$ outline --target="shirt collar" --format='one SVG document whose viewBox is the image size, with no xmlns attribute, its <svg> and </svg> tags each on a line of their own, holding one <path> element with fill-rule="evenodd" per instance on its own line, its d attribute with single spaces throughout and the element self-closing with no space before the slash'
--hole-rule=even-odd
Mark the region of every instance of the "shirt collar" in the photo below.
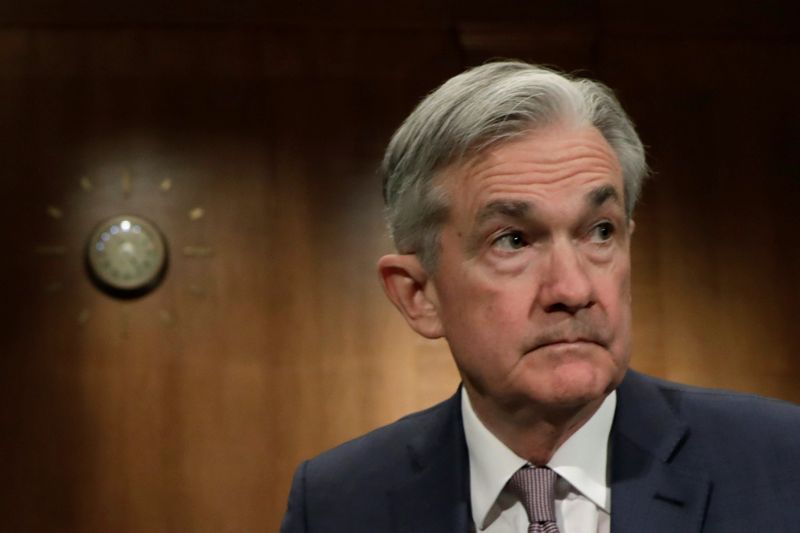
<svg viewBox="0 0 800 533">
<path fill-rule="evenodd" d="M 548 465 L 577 490 L 601 509 L 610 512 L 610 491 L 606 478 L 608 438 L 613 420 L 616 403 L 616 391 L 612 391 L 591 418 L 557 449 Z M 484 529 L 488 514 L 510 477 L 528 462 L 512 451 L 488 430 L 474 412 L 466 390 L 462 386 L 461 401 L 464 431 L 469 454 L 472 513 L 474 522 L 480 529 Z"/>
</svg>

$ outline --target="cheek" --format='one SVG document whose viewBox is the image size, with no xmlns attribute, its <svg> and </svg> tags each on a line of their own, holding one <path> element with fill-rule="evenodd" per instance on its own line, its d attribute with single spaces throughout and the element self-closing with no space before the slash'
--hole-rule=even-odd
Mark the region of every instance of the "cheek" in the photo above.
<svg viewBox="0 0 800 533">
<path fill-rule="evenodd" d="M 507 332 L 512 331 L 518 322 L 526 322 L 530 311 L 531 299 L 531 284 L 521 283 L 517 280 L 509 278 L 501 278 L 477 275 L 472 277 L 463 287 L 464 305 L 471 310 L 473 321 L 489 324 L 502 324 Z"/>
<path fill-rule="evenodd" d="M 509 344 L 524 334 L 528 325 L 528 318 L 530 301 L 526 299 L 522 290 L 515 290 L 511 287 L 486 280 L 470 277 L 462 273 L 458 280 L 448 284 L 446 289 L 441 295 L 441 315 L 446 335 L 451 343 L 455 343 L 461 351 L 474 353 L 479 357 L 497 357 L 514 347 Z"/>
<path fill-rule="evenodd" d="M 630 279 L 630 269 L 626 267 L 620 269 L 610 276 L 606 277 L 599 298 L 606 315 L 609 327 L 612 331 L 612 351 L 619 357 L 626 358 L 630 348 L 631 326 L 631 302 Z"/>
<path fill-rule="evenodd" d="M 610 315 L 617 315 L 623 313 L 630 303 L 631 298 L 630 289 L 630 266 L 627 258 L 621 258 L 607 270 L 597 271 L 596 284 L 598 288 L 598 297 Z"/>
</svg>

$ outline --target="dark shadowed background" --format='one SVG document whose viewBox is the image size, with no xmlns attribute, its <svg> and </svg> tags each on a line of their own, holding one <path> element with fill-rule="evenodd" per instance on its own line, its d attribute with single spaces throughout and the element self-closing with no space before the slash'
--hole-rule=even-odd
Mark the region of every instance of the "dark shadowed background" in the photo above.
<svg viewBox="0 0 800 533">
<path fill-rule="evenodd" d="M 35 0 L 0 4 L 0 193 L 3 290 L 0 305 L 0 530 L 78 532 L 230 532 L 277 531 L 293 469 L 299 460 L 452 394 L 459 382 L 444 344 L 417 339 L 382 295 L 373 265 L 390 246 L 384 231 L 377 165 L 391 132 L 424 94 L 460 70 L 493 57 L 519 57 L 595 77 L 614 87 L 643 135 L 655 174 L 638 209 L 634 243 L 635 367 L 670 379 L 749 391 L 800 402 L 800 346 L 797 329 L 800 170 L 798 84 L 800 36 L 792 2 L 570 0 L 557 2 L 416 0 L 391 4 L 354 0 L 324 4 L 197 0 L 172 3 Z M 158 290 L 138 300 L 115 301 L 92 287 L 83 268 L 83 249 L 95 222 L 120 213 L 137 213 L 156 222 L 168 237 L 171 255 L 169 272 Z"/>
</svg>

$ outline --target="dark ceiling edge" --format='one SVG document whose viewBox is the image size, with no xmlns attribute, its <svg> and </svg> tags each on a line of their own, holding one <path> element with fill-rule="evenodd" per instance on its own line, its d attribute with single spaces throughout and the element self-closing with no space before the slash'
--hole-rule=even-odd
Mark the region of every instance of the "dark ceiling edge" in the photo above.
<svg viewBox="0 0 800 533">
<path fill-rule="evenodd" d="M 416 21 L 378 20 L 317 20 L 286 18 L 259 22 L 213 21 L 205 19 L 174 21 L 65 21 L 9 21 L 0 19 L 0 31 L 195 31 L 296 32 L 317 31 L 350 32 L 390 31 L 405 32 L 425 32 L 448 31 L 458 33 L 485 32 L 523 33 L 527 30 L 534 29 L 538 32 L 556 31 L 560 29 L 587 26 L 602 30 L 607 37 L 653 41 L 670 40 L 685 38 L 693 41 L 736 40 L 746 39 L 762 42 L 800 44 L 800 33 L 797 28 L 780 28 L 767 24 L 745 28 L 731 26 L 723 27 L 702 26 L 664 29 L 663 24 L 628 24 L 610 23 L 582 18 L 568 19 L 540 19 L 528 22 L 513 21 L 433 20 Z"/>
<path fill-rule="evenodd" d="M 31 20 L 4 20 L 0 17 L 0 29 L 95 30 L 159 29 L 175 30 L 186 29 L 255 30 L 310 30 L 317 29 L 340 30 L 378 30 L 383 29 L 412 30 L 443 30 L 451 27 L 452 23 L 448 21 L 426 21 L 348 20 L 273 19 L 265 21 L 210 20 L 206 19 L 190 20 L 147 20 L 129 21 L 111 20 L 71 21 Z"/>
</svg>

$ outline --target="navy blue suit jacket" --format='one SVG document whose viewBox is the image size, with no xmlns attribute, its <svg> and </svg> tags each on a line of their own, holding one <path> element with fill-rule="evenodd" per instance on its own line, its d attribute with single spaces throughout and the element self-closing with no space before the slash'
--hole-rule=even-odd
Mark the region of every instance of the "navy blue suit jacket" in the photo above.
<svg viewBox="0 0 800 533">
<path fill-rule="evenodd" d="M 611 533 L 769 533 L 800 532 L 800 408 L 783 402 L 747 395 L 689 387 L 662 381 L 629 371 L 618 389 L 618 401 L 610 438 Z M 300 465 L 295 474 L 281 533 L 465 533 L 472 529 L 467 453 L 458 394 L 444 402 L 342 445 Z"/>
</svg>

